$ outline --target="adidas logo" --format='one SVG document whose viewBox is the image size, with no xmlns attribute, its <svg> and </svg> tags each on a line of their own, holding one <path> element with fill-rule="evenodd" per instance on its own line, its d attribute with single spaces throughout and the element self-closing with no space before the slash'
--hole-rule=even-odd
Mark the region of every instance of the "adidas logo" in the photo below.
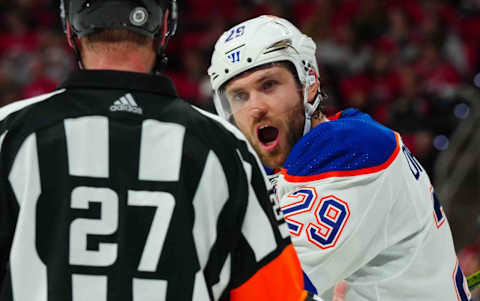
<svg viewBox="0 0 480 301">
<path fill-rule="evenodd" d="M 127 93 L 127 94 L 121 97 L 113 103 L 110 107 L 110 111 L 114 112 L 117 111 L 122 111 L 134 113 L 139 114 L 143 114 L 143 110 L 142 108 L 138 106 L 133 97 L 130 93 Z"/>
</svg>

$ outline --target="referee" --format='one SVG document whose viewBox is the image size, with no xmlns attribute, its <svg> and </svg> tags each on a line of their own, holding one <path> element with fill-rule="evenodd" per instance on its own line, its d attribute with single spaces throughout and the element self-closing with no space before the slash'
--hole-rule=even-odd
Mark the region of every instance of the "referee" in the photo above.
<svg viewBox="0 0 480 301">
<path fill-rule="evenodd" d="M 285 224 L 270 192 L 256 157 L 238 132 L 209 114 L 198 110 L 179 99 L 170 80 L 156 73 L 165 60 L 164 49 L 169 37 L 175 33 L 177 17 L 175 1 L 135 0 L 112 0 L 96 1 L 64 0 L 61 5 L 66 35 L 77 57 L 80 70 L 73 72 L 57 90 L 52 93 L 14 103 L 0 110 L 0 301 L 53 301 L 246 300 L 314 300 L 303 289 L 302 273 Z"/>
</svg>

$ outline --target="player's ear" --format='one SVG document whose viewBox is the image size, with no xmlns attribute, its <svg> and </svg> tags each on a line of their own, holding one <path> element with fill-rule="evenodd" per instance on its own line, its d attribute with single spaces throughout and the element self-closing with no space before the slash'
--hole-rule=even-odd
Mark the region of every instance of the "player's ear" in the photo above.
<svg viewBox="0 0 480 301">
<path fill-rule="evenodd" d="M 311 70 L 308 75 L 307 81 L 308 87 L 308 102 L 312 103 L 314 100 L 318 92 L 319 86 L 319 81 L 317 73 L 313 70 Z"/>
</svg>

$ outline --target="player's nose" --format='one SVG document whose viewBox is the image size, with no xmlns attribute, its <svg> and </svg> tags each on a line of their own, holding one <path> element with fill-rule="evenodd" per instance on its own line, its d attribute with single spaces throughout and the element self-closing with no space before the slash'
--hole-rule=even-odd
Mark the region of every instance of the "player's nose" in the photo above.
<svg viewBox="0 0 480 301">
<path fill-rule="evenodd" d="M 250 95 L 250 98 L 248 110 L 250 116 L 256 120 L 261 119 L 268 111 L 268 104 L 257 94 L 254 93 Z"/>
</svg>

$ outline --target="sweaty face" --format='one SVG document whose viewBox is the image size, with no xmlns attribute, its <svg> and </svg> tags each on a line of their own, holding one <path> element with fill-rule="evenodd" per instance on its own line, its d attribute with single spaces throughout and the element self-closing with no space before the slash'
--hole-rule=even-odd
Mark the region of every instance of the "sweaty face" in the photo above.
<svg viewBox="0 0 480 301">
<path fill-rule="evenodd" d="M 270 168 L 281 168 L 294 144 L 302 137 L 305 117 L 301 93 L 294 76 L 285 66 L 275 65 L 243 74 L 229 82 L 225 90 L 226 96 L 230 104 L 235 122 L 259 155 L 263 163 Z"/>
</svg>

